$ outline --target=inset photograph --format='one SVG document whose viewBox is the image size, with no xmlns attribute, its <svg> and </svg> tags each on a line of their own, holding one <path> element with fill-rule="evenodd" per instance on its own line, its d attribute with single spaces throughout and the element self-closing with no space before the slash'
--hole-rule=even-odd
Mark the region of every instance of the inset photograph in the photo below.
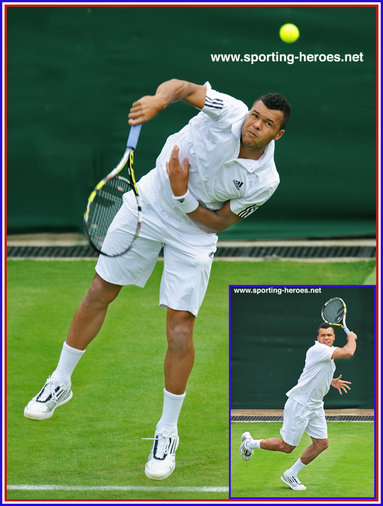
<svg viewBox="0 0 383 506">
<path fill-rule="evenodd" d="M 230 408 L 231 414 L 230 498 L 272 498 L 291 497 L 373 499 L 376 495 L 376 472 L 377 450 L 375 446 L 376 420 L 374 415 L 378 407 L 379 392 L 376 345 L 375 286 L 230 286 Z"/>
</svg>

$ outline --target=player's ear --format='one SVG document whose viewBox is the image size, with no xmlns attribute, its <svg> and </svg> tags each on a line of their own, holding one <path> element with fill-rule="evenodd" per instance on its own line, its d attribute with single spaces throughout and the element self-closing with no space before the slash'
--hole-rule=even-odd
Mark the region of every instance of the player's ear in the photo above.
<svg viewBox="0 0 383 506">
<path fill-rule="evenodd" d="M 282 137 L 285 132 L 284 128 L 283 130 L 282 128 L 281 131 L 280 129 L 274 138 L 275 141 L 279 140 Z"/>
</svg>

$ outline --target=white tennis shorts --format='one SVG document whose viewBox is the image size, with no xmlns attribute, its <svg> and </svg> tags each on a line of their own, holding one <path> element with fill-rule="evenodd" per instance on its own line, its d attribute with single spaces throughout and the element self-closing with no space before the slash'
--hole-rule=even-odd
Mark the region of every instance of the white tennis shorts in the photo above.
<svg viewBox="0 0 383 506">
<path fill-rule="evenodd" d="M 327 424 L 323 407 L 313 410 L 297 402 L 293 399 L 289 398 L 286 403 L 284 408 L 283 423 L 280 433 L 284 441 L 291 446 L 297 446 L 304 432 L 305 432 L 311 437 L 318 439 L 327 439 L 328 435 L 327 430 Z"/>
<path fill-rule="evenodd" d="M 164 264 L 160 288 L 159 304 L 163 307 L 168 307 L 175 310 L 186 310 L 196 316 L 204 298 L 209 280 L 212 262 L 216 248 L 217 236 L 203 231 L 194 226 L 195 232 L 185 231 L 183 226 L 175 219 L 160 212 L 154 202 L 141 195 L 143 214 L 141 232 L 130 250 L 124 255 L 115 258 L 100 255 L 96 267 L 96 271 L 102 279 L 110 283 L 118 285 L 133 285 L 144 287 L 156 264 L 161 249 L 163 246 Z M 105 240 L 109 245 L 129 243 L 130 238 L 135 231 L 137 222 L 136 202 L 131 192 L 125 196 L 125 202 L 117 214 L 109 230 Z"/>
</svg>

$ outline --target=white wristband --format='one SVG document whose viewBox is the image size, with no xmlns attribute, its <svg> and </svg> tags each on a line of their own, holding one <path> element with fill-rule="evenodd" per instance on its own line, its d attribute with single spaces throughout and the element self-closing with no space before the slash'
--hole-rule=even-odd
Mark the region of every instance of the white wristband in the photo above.
<svg viewBox="0 0 383 506">
<path fill-rule="evenodd" d="M 199 205 L 199 203 L 195 197 L 190 193 L 188 188 L 188 190 L 184 195 L 180 196 L 174 196 L 173 194 L 173 198 L 176 204 L 176 207 L 185 213 L 190 213 L 196 210 Z"/>
</svg>

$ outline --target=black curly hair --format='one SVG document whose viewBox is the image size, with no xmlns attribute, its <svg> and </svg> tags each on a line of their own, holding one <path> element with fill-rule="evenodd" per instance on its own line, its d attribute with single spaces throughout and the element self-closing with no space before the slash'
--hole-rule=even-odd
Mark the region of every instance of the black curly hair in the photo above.
<svg viewBox="0 0 383 506">
<path fill-rule="evenodd" d="M 334 328 L 331 324 L 327 323 L 323 323 L 319 325 L 318 330 L 318 334 L 320 330 L 320 329 L 324 329 L 331 328 L 334 330 Z"/>
<path fill-rule="evenodd" d="M 284 116 L 283 120 L 281 124 L 281 129 L 284 129 L 289 121 L 291 108 L 288 100 L 283 94 L 279 93 L 268 93 L 256 99 L 254 103 L 258 101 L 262 101 L 267 108 L 273 110 L 278 110 L 282 111 Z"/>
</svg>

